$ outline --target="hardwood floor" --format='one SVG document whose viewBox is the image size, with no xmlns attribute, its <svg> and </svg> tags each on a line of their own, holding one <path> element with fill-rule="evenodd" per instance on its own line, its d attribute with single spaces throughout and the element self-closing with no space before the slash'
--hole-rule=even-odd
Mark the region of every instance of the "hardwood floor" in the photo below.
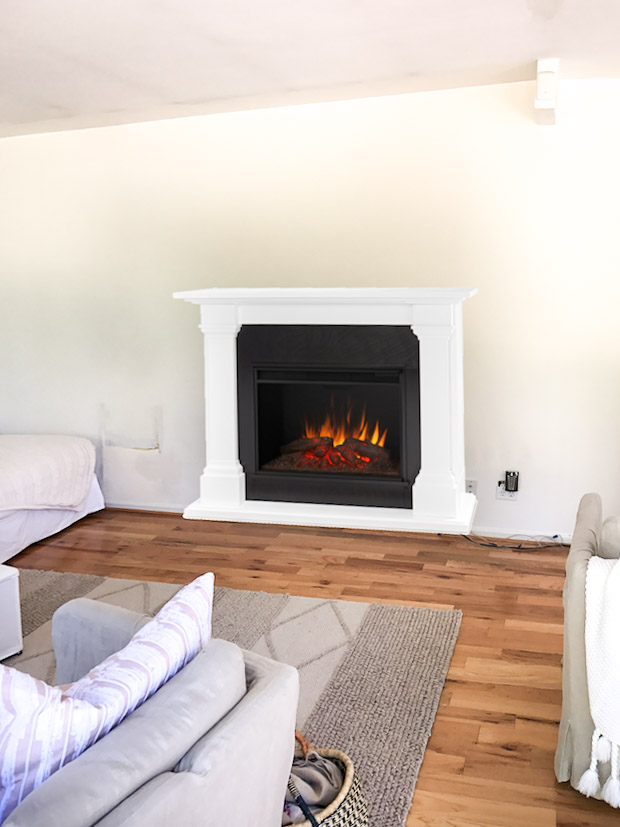
<svg viewBox="0 0 620 827">
<path fill-rule="evenodd" d="M 17 566 L 184 583 L 207 570 L 214 570 L 219 586 L 326 597 L 462 609 L 463 623 L 414 796 L 407 827 L 514 827 L 601 827 L 618 824 L 618 812 L 601 802 L 585 799 L 566 785 L 555 782 L 553 764 L 561 702 L 562 602 L 566 548 L 511 550 L 478 547 L 463 537 L 187 521 L 176 515 L 106 510 L 23 552 L 10 563 Z"/>
</svg>

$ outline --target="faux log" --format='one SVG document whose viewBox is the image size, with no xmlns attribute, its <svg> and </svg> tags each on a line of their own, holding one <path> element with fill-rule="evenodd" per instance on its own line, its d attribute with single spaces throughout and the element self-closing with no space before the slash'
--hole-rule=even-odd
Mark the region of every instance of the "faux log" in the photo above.
<svg viewBox="0 0 620 827">
<path fill-rule="evenodd" d="M 315 437 L 313 438 L 300 438 L 282 447 L 281 452 L 283 454 L 302 452 L 309 450 L 314 450 L 322 446 L 328 447 L 333 444 L 333 439 L 330 437 Z"/>
<path fill-rule="evenodd" d="M 349 437 L 344 441 L 343 446 L 350 449 L 360 456 L 364 456 L 370 458 L 376 458 L 387 452 L 385 448 L 366 441 L 364 441 Z"/>
</svg>

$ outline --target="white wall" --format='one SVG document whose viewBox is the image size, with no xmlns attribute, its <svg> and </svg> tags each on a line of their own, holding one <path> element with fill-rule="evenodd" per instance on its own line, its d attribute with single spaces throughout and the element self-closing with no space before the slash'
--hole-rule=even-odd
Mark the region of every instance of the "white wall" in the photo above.
<svg viewBox="0 0 620 827">
<path fill-rule="evenodd" d="M 620 349 L 618 315 L 620 292 L 620 83 L 563 83 L 559 126 L 536 127 L 532 116 L 534 85 L 526 83 L 277 109 L 0 140 L 0 354 L 0 431 L 76 433 L 97 440 L 105 491 L 111 503 L 179 509 L 196 497 L 204 456 L 201 338 L 197 308 L 171 299 L 172 291 L 217 286 L 341 285 L 346 286 L 475 286 L 481 292 L 465 304 L 467 476 L 477 479 L 480 503 L 475 528 L 492 532 L 569 533 L 580 494 L 600 490 L 608 511 L 620 510 Z M 517 503 L 496 501 L 495 483 L 507 468 L 520 470 L 522 486 Z"/>
</svg>

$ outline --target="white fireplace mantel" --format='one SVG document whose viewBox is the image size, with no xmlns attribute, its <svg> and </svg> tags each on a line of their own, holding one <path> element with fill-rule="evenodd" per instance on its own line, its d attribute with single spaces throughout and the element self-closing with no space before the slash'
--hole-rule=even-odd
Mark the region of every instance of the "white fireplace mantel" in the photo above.
<svg viewBox="0 0 620 827">
<path fill-rule="evenodd" d="M 465 491 L 463 379 L 462 302 L 478 291 L 467 288 L 215 288 L 174 293 L 174 297 L 200 305 L 205 347 L 206 465 L 200 481 L 200 497 L 184 511 L 185 518 L 248 522 L 430 532 L 469 533 L 476 508 L 476 498 Z M 413 509 L 329 505 L 250 500 L 245 499 L 245 474 L 239 461 L 237 410 L 237 335 L 242 325 L 282 325 L 408 325 L 412 329 L 420 344 L 420 402 L 421 470 L 413 486 Z"/>
</svg>

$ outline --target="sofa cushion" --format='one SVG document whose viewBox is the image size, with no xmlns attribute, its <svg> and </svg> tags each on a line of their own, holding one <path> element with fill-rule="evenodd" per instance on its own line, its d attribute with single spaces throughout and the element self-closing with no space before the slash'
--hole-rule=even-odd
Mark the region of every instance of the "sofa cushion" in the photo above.
<svg viewBox="0 0 620 827">
<path fill-rule="evenodd" d="M 210 639 L 213 590 L 213 575 L 209 573 L 180 590 L 132 639 L 128 645 L 95 668 L 79 681 L 66 687 L 53 687 L 6 666 L 0 667 L 0 762 L 2 769 L 0 780 L 0 822 L 33 790 L 52 774 L 81 754 L 151 695 L 200 651 Z"/>
<path fill-rule="evenodd" d="M 182 589 L 168 601 L 155 617 L 144 625 L 123 649 L 111 655 L 80 679 L 65 689 L 66 696 L 86 701 L 107 711 L 104 734 L 149 697 L 203 648 L 211 637 L 211 628 L 214 576 L 208 572 Z"/>
<path fill-rule="evenodd" d="M 609 559 L 615 559 L 620 558 L 620 517 L 616 516 L 612 516 L 604 520 L 601 528 L 597 552 L 597 556 Z"/>
<path fill-rule="evenodd" d="M 246 694 L 246 680 L 243 653 L 235 644 L 213 638 L 192 661 L 117 727 L 33 791 L 13 812 L 2 827 L 90 827 L 133 796 L 153 779 L 166 778 L 193 744 L 229 713 Z M 180 813 L 177 824 L 183 824 Z"/>
</svg>

